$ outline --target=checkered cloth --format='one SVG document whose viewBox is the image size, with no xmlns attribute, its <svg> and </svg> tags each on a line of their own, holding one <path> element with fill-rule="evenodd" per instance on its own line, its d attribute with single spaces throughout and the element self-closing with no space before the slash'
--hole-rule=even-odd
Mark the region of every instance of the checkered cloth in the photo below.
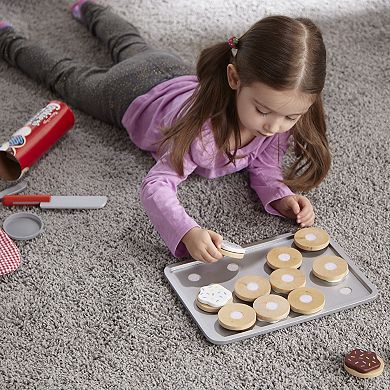
<svg viewBox="0 0 390 390">
<path fill-rule="evenodd" d="M 0 275 L 4 275 L 13 272 L 20 266 L 21 260 L 20 253 L 18 249 L 14 243 L 6 233 L 0 228 Z"/>
</svg>

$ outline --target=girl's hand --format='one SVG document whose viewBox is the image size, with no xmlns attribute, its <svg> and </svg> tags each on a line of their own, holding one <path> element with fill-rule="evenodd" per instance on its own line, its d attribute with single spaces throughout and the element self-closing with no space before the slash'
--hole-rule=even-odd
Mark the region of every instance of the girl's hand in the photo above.
<svg viewBox="0 0 390 390">
<path fill-rule="evenodd" d="M 210 263 L 215 262 L 223 258 L 223 256 L 217 248 L 221 247 L 223 237 L 217 233 L 212 231 L 196 227 L 188 231 L 184 236 L 182 240 L 190 254 L 194 259 Z"/>
<path fill-rule="evenodd" d="M 315 217 L 314 211 L 312 206 L 309 200 L 305 196 L 299 195 L 291 195 L 271 202 L 271 206 L 275 208 L 278 212 L 286 217 L 297 220 L 295 221 L 302 227 L 309 226 L 313 225 Z"/>
</svg>

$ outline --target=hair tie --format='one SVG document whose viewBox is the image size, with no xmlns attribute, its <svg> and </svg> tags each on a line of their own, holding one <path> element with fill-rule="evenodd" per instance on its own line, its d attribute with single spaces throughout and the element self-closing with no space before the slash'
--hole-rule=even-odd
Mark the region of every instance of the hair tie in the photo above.
<svg viewBox="0 0 390 390">
<path fill-rule="evenodd" d="M 228 39 L 227 43 L 229 44 L 230 48 L 237 50 L 238 48 L 239 39 L 237 37 L 233 36 L 232 37 Z"/>
</svg>

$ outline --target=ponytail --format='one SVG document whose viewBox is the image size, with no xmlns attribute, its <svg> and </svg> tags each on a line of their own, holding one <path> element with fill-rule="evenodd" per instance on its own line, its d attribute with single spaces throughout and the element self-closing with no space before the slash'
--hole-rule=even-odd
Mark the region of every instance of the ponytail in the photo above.
<svg viewBox="0 0 390 390">
<path fill-rule="evenodd" d="M 160 145 L 159 151 L 168 143 L 172 144 L 171 153 L 171 164 L 178 174 L 183 175 L 183 159 L 193 141 L 201 132 L 202 128 L 207 120 L 211 120 L 211 126 L 217 147 L 227 155 L 230 162 L 234 163 L 240 139 L 240 134 L 235 105 L 235 97 L 234 92 L 229 86 L 227 78 L 227 66 L 232 60 L 231 47 L 224 41 L 205 49 L 201 53 L 197 65 L 197 75 L 199 84 L 193 95 L 186 101 L 182 109 L 174 119 L 174 125 L 164 130 L 164 137 Z M 232 154 L 230 150 L 229 139 L 234 132 L 236 146 Z"/>
<path fill-rule="evenodd" d="M 294 150 L 297 159 L 288 170 L 284 182 L 288 186 L 297 191 L 307 191 L 319 185 L 329 171 L 331 163 L 331 156 L 329 150 L 326 134 L 326 127 L 323 107 L 321 95 L 318 94 L 315 101 L 306 114 L 298 121 L 293 130 Z"/>
</svg>

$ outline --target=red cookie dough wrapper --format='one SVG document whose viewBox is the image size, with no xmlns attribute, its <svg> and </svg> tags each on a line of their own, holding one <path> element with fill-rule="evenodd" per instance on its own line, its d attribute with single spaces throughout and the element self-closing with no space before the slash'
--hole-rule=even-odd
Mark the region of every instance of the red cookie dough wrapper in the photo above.
<svg viewBox="0 0 390 390">
<path fill-rule="evenodd" d="M 41 110 L 36 114 L 21 128 L 14 133 L 9 140 L 0 146 L 0 177 L 6 180 L 12 181 L 18 179 L 46 152 L 69 130 L 73 127 L 75 119 L 72 110 L 64 103 L 60 101 L 51 101 Z"/>
</svg>

